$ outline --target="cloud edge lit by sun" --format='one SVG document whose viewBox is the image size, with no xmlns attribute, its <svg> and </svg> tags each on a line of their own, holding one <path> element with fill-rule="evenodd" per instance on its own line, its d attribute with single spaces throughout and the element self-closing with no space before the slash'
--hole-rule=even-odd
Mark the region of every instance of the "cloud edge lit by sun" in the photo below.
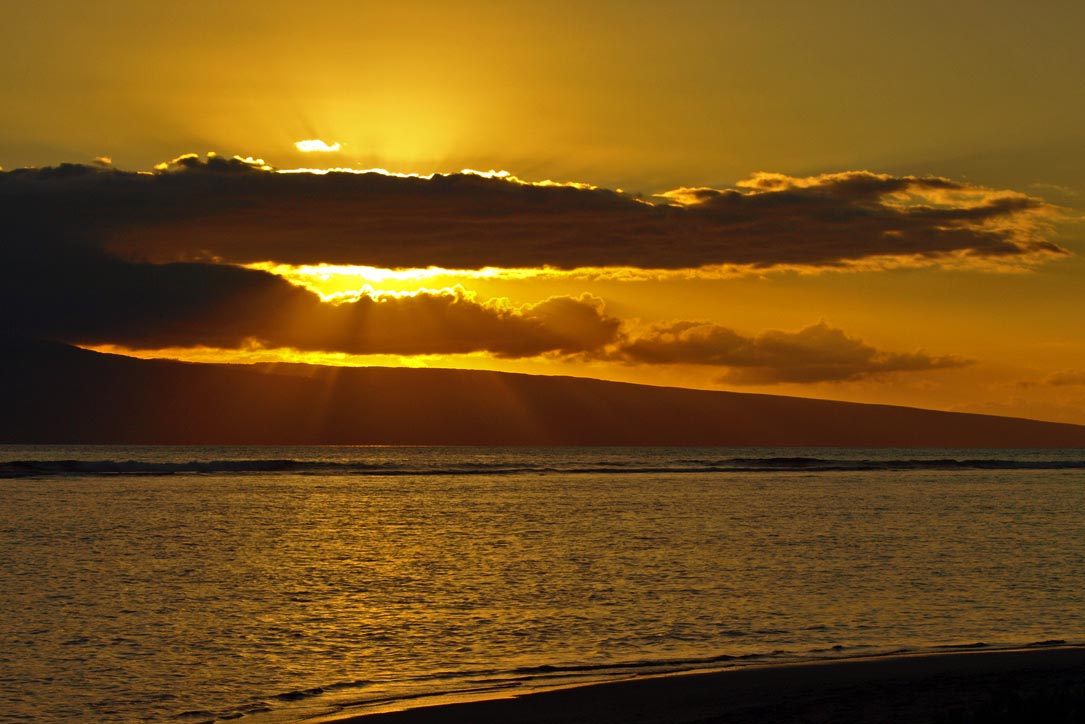
<svg viewBox="0 0 1085 724">
<path fill-rule="evenodd" d="M 308 139 L 297 141 L 294 145 L 297 150 L 304 153 L 316 152 L 321 153 L 330 153 L 339 152 L 342 147 L 341 143 L 337 141 L 330 144 L 320 139 Z"/>
</svg>

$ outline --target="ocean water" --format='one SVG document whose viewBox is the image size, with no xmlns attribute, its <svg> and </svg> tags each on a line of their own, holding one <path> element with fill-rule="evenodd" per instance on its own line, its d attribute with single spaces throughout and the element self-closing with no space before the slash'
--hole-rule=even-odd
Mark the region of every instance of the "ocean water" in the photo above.
<svg viewBox="0 0 1085 724">
<path fill-rule="evenodd" d="M 669 671 L 958 646 L 1020 646 L 1055 641 L 1085 644 L 1085 451 L 606 448 L 602 449 L 28 447 L 0 446 L 0 722 L 295 722 L 314 715 L 404 707 L 441 694 L 484 696 L 568 683 Z"/>
</svg>

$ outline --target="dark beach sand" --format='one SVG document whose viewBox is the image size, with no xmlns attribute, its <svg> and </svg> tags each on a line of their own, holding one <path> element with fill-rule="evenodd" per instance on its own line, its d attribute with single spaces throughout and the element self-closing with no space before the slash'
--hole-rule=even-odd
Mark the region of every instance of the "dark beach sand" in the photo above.
<svg viewBox="0 0 1085 724">
<path fill-rule="evenodd" d="M 435 724 L 458 723 L 489 724 L 545 723 L 734 724 L 809 722 L 847 724 L 875 722 L 920 723 L 1085 722 L 1085 647 L 1047 647 L 1021 650 L 975 651 L 873 658 L 737 669 L 716 672 L 643 678 L 542 692 L 511 698 L 447 704 L 404 711 L 336 719 L 339 724 Z"/>
</svg>

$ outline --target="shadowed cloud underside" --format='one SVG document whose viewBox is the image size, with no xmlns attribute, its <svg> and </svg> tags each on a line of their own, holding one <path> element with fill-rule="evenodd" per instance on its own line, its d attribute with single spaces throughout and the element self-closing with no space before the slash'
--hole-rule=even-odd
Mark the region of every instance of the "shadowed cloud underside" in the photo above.
<svg viewBox="0 0 1085 724">
<path fill-rule="evenodd" d="M 726 368 L 720 380 L 733 384 L 836 381 L 962 366 L 968 361 L 954 356 L 880 350 L 823 323 L 793 332 L 774 330 L 751 335 L 708 321 L 682 320 L 646 325 L 612 316 L 603 300 L 590 294 L 561 295 L 519 305 L 500 298 L 483 299 L 460 287 L 397 293 L 366 289 L 325 298 L 266 270 L 281 265 L 339 262 L 405 269 L 439 265 L 497 275 L 546 268 L 614 270 L 618 277 L 632 269 L 694 269 L 725 265 L 764 269 L 797 265 L 813 269 L 894 259 L 896 264 L 968 263 L 1023 266 L 1066 253 L 1044 235 L 1056 209 L 1023 194 L 979 188 L 941 179 L 852 172 L 801 178 L 759 173 L 733 189 L 681 188 L 647 200 L 582 184 L 530 183 L 502 172 L 409 176 L 374 173 L 277 173 L 259 159 L 185 155 L 151 173 L 118 172 L 107 164 L 19 170 L 0 174 L 0 207 L 7 220 L 0 255 L 7 277 L 0 296 L 8 329 L 24 337 L 141 350 L 194 347 L 223 349 L 258 348 L 368 355 L 456 355 L 486 353 L 502 359 L 549 355 L 638 364 L 697 365 Z"/>
<path fill-rule="evenodd" d="M 84 243 L 129 257 L 155 261 L 206 259 L 238 263 L 256 262 L 357 264 L 388 268 L 417 268 L 632 267 L 646 269 L 690 269 L 728 264 L 765 269 L 780 266 L 839 267 L 873 260 L 920 264 L 939 260 L 1028 264 L 1066 252 L 1047 237 L 1055 209 L 1038 199 L 1014 192 L 985 189 L 940 178 L 900 177 L 857 171 L 803 178 L 761 173 L 731 189 L 682 188 L 646 199 L 604 189 L 575 185 L 535 184 L 500 175 L 463 174 L 404 177 L 374 173 L 285 174 L 269 170 L 250 159 L 186 156 L 152 175 L 81 166 L 7 172 L 0 179 L 0 208 L 16 225 L 79 236 Z"/>
</svg>

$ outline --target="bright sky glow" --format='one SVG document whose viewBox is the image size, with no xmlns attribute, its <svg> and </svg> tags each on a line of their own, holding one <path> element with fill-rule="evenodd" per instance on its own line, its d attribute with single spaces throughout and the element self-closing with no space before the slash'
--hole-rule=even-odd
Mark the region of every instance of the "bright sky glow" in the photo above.
<svg viewBox="0 0 1085 724">
<path fill-rule="evenodd" d="M 298 141 L 295 143 L 295 147 L 302 152 L 325 152 L 323 153 L 337 152 L 341 150 L 341 145 L 338 141 L 331 144 L 319 139 L 313 139 Z"/>
<path fill-rule="evenodd" d="M 646 3 L 456 4 L 352 3 L 334 0 L 321 7 L 336 28 L 312 22 L 312 8 L 286 3 L 271 13 L 259 2 L 161 4 L 116 0 L 87 13 L 74 0 L 12 5 L 0 67 L 0 166 L 7 169 L 82 164 L 123 185 L 128 171 L 155 176 L 203 170 L 214 185 L 234 171 L 329 175 L 328 183 L 256 181 L 252 187 L 351 188 L 347 174 L 378 174 L 408 180 L 401 184 L 357 183 L 359 189 L 391 187 L 408 195 L 446 174 L 473 174 L 460 190 L 551 199 L 578 220 L 631 201 L 725 227 L 729 201 L 740 196 L 787 234 L 799 229 L 773 202 L 795 192 L 823 233 L 802 236 L 795 253 L 824 244 L 859 249 L 851 234 L 892 213 L 933 217 L 926 239 L 944 236 L 944 246 L 886 232 L 886 255 L 842 255 L 831 265 L 807 265 L 777 253 L 765 264 L 698 266 L 691 237 L 661 235 L 644 246 L 662 251 L 648 263 L 612 254 L 607 218 L 579 236 L 487 232 L 493 239 L 493 255 L 446 254 L 441 244 L 473 246 L 472 232 L 413 216 L 409 202 L 372 221 L 382 206 L 304 199 L 216 212 L 215 198 L 199 208 L 185 200 L 154 224 L 144 222 L 149 209 L 133 208 L 131 224 L 90 230 L 129 263 L 247 263 L 317 294 L 331 306 L 357 297 L 464 288 L 479 300 L 506 299 L 514 306 L 592 294 L 628 326 L 712 323 L 752 338 L 767 330 L 803 330 L 824 322 L 882 351 L 972 358 L 968 368 L 940 368 L 851 381 L 767 385 L 758 391 L 1085 422 L 1085 141 L 1085 94 L 1071 92 L 1082 76 L 1084 3 L 984 3 L 886 3 L 822 4 L 693 3 L 686 13 Z M 638 365 L 602 359 L 508 359 L 440 357 L 440 364 L 711 388 L 725 387 L 718 368 L 704 365 Z M 388 235 L 430 222 L 435 256 L 396 254 Z M 453 269 L 474 264 L 527 266 L 512 250 L 551 243 L 553 267 Z M 959 185 L 910 185 L 865 198 L 855 190 L 872 180 L 933 177 Z M 519 194 L 501 184 L 600 191 L 583 210 L 570 203 L 577 193 Z M 982 243 L 987 233 L 1010 244 L 1004 257 L 951 240 L 962 233 Z M 287 359 L 316 352 L 236 350 L 234 360 Z M 146 189 L 200 188 L 192 176 L 132 185 Z M 650 269 L 672 246 L 693 269 Z M 1012 251 L 1044 239 L 1067 253 Z M 222 247 L 246 250 L 230 260 L 210 247 L 215 232 Z M 94 197 L 73 197 L 72 208 L 98 210 Z M 295 252 L 285 265 L 267 238 Z M 203 351 L 207 360 L 230 361 L 230 350 Z M 569 267 L 602 259 L 631 266 Z M 310 245 L 338 249 L 334 256 L 303 252 Z M 12 256 L 7 266 L 18 278 L 26 267 Z M 551 209 L 539 204 L 539 223 L 552 221 Z M 836 174 L 877 174 L 846 183 Z M 347 262 L 424 268 L 350 267 Z M 159 355 L 194 359 L 172 347 Z M 373 238 L 352 237 L 351 224 Z M 845 224 L 836 208 L 855 212 Z"/>
</svg>

